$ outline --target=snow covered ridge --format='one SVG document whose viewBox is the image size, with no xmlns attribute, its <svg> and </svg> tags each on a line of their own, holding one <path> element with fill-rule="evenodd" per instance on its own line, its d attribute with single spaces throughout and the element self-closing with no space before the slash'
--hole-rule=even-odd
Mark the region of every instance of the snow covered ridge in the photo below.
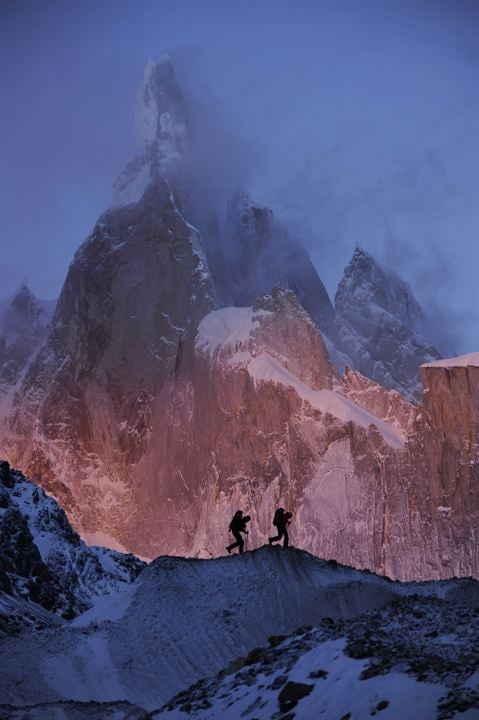
<svg viewBox="0 0 479 720">
<path fill-rule="evenodd" d="M 149 717 L 269 720 L 291 711 L 304 720 L 317 720 L 319 710 L 326 709 L 324 717 L 341 718 L 357 701 L 360 720 L 385 700 L 389 704 L 381 717 L 430 720 L 441 703 L 469 703 L 467 692 L 479 664 L 476 650 L 469 640 L 478 628 L 479 584 L 471 579 L 423 583 L 401 583 L 319 559 L 299 550 L 263 547 L 256 551 L 212 560 L 161 557 L 152 562 L 128 588 L 97 601 L 93 607 L 72 621 L 0 640 L 0 674 L 2 685 L 1 718 L 21 718 L 20 709 L 42 703 L 42 708 L 27 710 L 32 720 L 62 717 L 69 720 L 108 718 L 114 703 L 127 702 L 134 707 L 118 708 L 117 720 L 143 717 L 137 709 L 152 713 Z M 397 713 L 400 692 L 416 700 L 423 714 L 404 716 Z M 292 682 L 313 686 L 307 694 L 294 698 Z M 94 706 L 92 702 L 112 704 L 110 708 Z"/>
<path fill-rule="evenodd" d="M 96 598 L 118 591 L 131 583 L 146 564 L 131 554 L 124 554 L 104 548 L 87 546 L 71 527 L 64 512 L 55 501 L 41 489 L 18 472 L 10 470 L 8 462 L 0 461 L 0 589 L 10 595 L 32 601 L 52 612 L 63 617 L 70 618 L 87 609 Z"/>
<path fill-rule="evenodd" d="M 262 310 L 256 310 L 252 307 L 243 308 L 229 307 L 209 313 L 199 324 L 194 348 L 215 360 L 219 360 L 225 355 L 229 365 L 245 367 L 255 382 L 268 382 L 294 389 L 300 398 L 321 412 L 329 414 L 344 422 L 352 422 L 366 429 L 371 425 L 375 426 L 389 445 L 396 449 L 404 446 L 406 438 L 401 429 L 377 417 L 337 391 L 328 389 L 316 390 L 308 386 L 285 367 L 277 358 L 273 357 L 267 352 L 261 352 L 255 344 L 255 331 L 260 330 L 260 319 L 272 313 Z"/>
<path fill-rule="evenodd" d="M 451 358 L 447 358 L 428 363 L 422 364 L 420 368 L 435 368 L 439 367 L 441 368 L 472 367 L 479 367 L 479 352 L 475 352 Z"/>
</svg>

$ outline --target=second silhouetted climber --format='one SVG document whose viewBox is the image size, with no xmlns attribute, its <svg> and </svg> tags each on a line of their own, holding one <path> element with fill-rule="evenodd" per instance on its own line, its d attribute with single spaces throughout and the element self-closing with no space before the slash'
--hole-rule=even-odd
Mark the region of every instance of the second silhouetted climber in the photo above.
<svg viewBox="0 0 479 720">
<path fill-rule="evenodd" d="M 292 516 L 292 512 L 287 512 L 282 508 L 278 508 L 275 513 L 273 520 L 273 524 L 277 529 L 279 535 L 269 538 L 269 542 L 270 546 L 272 543 L 280 540 L 284 537 L 283 547 L 288 547 L 289 543 L 289 539 L 287 530 L 287 526 L 290 522 Z"/>
</svg>

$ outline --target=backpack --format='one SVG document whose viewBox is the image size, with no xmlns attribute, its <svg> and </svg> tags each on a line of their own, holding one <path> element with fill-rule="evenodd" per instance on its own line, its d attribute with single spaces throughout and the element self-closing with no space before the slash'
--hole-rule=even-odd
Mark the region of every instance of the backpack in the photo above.
<svg viewBox="0 0 479 720">
<path fill-rule="evenodd" d="M 283 509 L 276 509 L 273 521 L 273 525 L 277 527 L 282 524 L 284 523 L 284 511 L 281 510 Z"/>
</svg>

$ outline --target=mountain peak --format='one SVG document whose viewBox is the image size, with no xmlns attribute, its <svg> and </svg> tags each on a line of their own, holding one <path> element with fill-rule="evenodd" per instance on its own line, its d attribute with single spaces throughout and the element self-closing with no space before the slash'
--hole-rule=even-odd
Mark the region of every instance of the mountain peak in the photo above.
<svg viewBox="0 0 479 720">
<path fill-rule="evenodd" d="M 144 70 L 144 78 L 148 79 L 155 68 L 159 65 L 165 64 L 169 64 L 173 69 L 173 65 L 170 56 L 165 52 L 159 60 L 155 60 L 151 58 L 147 60 Z"/>
<path fill-rule="evenodd" d="M 140 147 L 140 153 L 130 161 L 114 183 L 111 207 L 115 208 L 139 202 L 152 182 L 162 178 L 174 186 L 181 175 L 181 163 L 188 140 L 188 122 L 186 106 L 182 91 L 176 77 L 175 69 L 168 55 L 163 55 L 159 61 L 148 60 L 144 69 L 143 79 L 138 91 L 134 116 L 136 136 Z"/>
<path fill-rule="evenodd" d="M 369 267 L 374 267 L 380 268 L 378 263 L 373 256 L 360 246 L 356 245 L 352 256 L 345 270 L 345 273 L 359 269 L 365 269 Z"/>
<path fill-rule="evenodd" d="M 240 213 L 248 210 L 255 205 L 250 195 L 244 189 L 240 187 L 233 194 L 228 201 L 227 206 L 228 213 L 233 213 L 236 215 Z"/>
<path fill-rule="evenodd" d="M 417 329 L 423 323 L 423 313 L 408 283 L 397 275 L 393 270 L 386 269 L 379 264 L 372 255 L 357 245 L 352 257 L 345 269 L 343 278 L 338 288 L 337 297 L 340 304 L 343 296 L 347 294 L 347 302 L 364 300 L 366 296 L 378 306 L 395 317 L 411 329 Z"/>
<path fill-rule="evenodd" d="M 19 285 L 13 294 L 11 295 L 6 304 L 7 310 L 7 314 L 11 315 L 12 313 L 27 316 L 37 316 L 42 312 L 41 307 L 41 303 L 35 295 L 30 289 L 28 285 L 28 282 L 25 278 Z"/>
<path fill-rule="evenodd" d="M 243 234 L 248 226 L 249 230 L 249 235 L 255 234 L 259 231 L 263 233 L 267 231 L 270 235 L 273 218 L 273 213 L 269 208 L 258 205 L 243 188 L 237 189 L 228 202 L 227 207 L 227 226 L 236 230 L 240 227 Z"/>
<path fill-rule="evenodd" d="M 24 278 L 20 283 L 15 291 L 11 297 L 12 301 L 19 296 L 31 297 L 36 299 L 36 297 L 29 287 L 28 279 Z"/>
<path fill-rule="evenodd" d="M 168 55 L 163 55 L 159 61 L 148 60 L 145 66 L 143 80 L 138 92 L 135 116 L 135 123 L 137 135 L 140 145 L 148 146 L 157 141 L 158 145 L 158 153 L 160 161 L 171 154 L 182 154 L 187 137 L 187 115 L 185 101 L 177 79 L 174 67 Z"/>
</svg>

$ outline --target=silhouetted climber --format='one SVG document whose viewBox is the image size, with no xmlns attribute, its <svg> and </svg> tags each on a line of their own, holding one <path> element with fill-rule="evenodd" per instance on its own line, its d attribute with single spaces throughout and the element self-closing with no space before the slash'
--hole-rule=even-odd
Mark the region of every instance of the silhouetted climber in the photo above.
<svg viewBox="0 0 479 720">
<path fill-rule="evenodd" d="M 287 529 L 287 525 L 290 524 L 290 520 L 292 517 L 292 512 L 285 512 L 284 508 L 278 508 L 275 513 L 273 521 L 273 525 L 277 528 L 278 532 L 278 536 L 270 537 L 269 542 L 270 546 L 274 542 L 281 540 L 284 537 L 283 547 L 288 547 L 289 543 L 289 539 Z"/>
<path fill-rule="evenodd" d="M 240 533 L 249 534 L 245 526 L 251 519 L 249 515 L 243 515 L 242 511 L 238 510 L 235 514 L 229 526 L 229 529 L 232 533 L 236 541 L 225 548 L 229 554 L 230 554 L 233 549 L 237 547 L 239 548 L 239 553 L 243 553 L 244 544 L 244 540 Z"/>
</svg>

